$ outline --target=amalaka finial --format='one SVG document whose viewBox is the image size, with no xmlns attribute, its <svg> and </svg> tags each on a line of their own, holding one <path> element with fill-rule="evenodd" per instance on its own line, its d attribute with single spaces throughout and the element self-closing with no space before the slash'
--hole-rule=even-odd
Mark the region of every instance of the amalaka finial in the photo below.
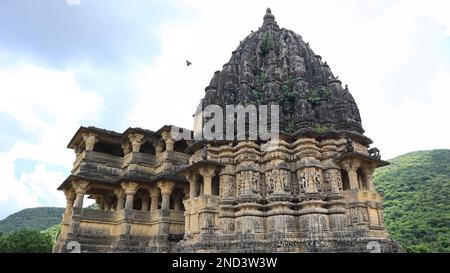
<svg viewBox="0 0 450 273">
<path fill-rule="evenodd" d="M 270 24 L 276 25 L 275 18 L 273 14 L 272 15 L 271 10 L 272 9 L 268 8 L 266 9 L 266 13 L 263 19 L 264 23 L 265 24 L 269 23 Z"/>
<path fill-rule="evenodd" d="M 275 20 L 275 18 L 273 14 L 271 13 L 271 9 L 269 8 L 266 9 L 266 15 L 265 13 L 264 20 L 265 22 L 271 20 Z"/>
</svg>

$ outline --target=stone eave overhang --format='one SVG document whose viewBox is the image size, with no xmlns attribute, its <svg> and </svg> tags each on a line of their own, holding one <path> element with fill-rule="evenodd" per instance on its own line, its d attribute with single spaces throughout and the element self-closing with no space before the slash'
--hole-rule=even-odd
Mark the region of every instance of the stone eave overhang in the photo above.
<svg viewBox="0 0 450 273">
<path fill-rule="evenodd" d="M 191 137 L 192 135 L 192 130 L 187 129 L 182 127 L 178 127 L 173 125 L 165 125 L 160 128 L 160 129 L 155 132 L 159 135 L 160 135 L 164 132 L 171 132 L 173 127 L 176 127 L 184 131 L 191 131 Z"/>
<path fill-rule="evenodd" d="M 87 127 L 81 126 L 80 127 L 74 135 L 70 141 L 67 146 L 67 148 L 73 149 L 75 148 L 82 142 L 84 133 L 93 133 L 99 136 L 100 137 L 109 139 L 111 142 L 115 142 L 120 143 L 122 134 L 117 132 L 99 128 L 92 126 Z"/>
<path fill-rule="evenodd" d="M 139 128 L 134 128 L 130 127 L 126 129 L 122 134 L 117 132 L 99 128 L 92 126 L 87 127 L 81 126 L 74 135 L 67 146 L 67 148 L 73 149 L 77 147 L 83 140 L 83 133 L 93 133 L 97 135 L 100 140 L 117 144 L 121 144 L 127 139 L 130 134 L 134 133 L 143 134 L 146 140 L 156 141 L 160 137 L 161 133 L 161 129 L 156 132 L 150 130 Z"/>
<path fill-rule="evenodd" d="M 368 146 L 374 142 L 371 139 L 359 133 L 354 131 L 342 130 L 329 130 L 322 133 L 317 132 L 313 130 L 309 130 L 303 129 L 304 130 L 299 130 L 292 134 L 290 134 L 290 138 L 295 141 L 296 139 L 304 137 L 311 138 L 316 138 L 320 140 L 330 138 L 338 139 L 339 138 L 350 138 L 353 140 L 366 146 Z"/>
<path fill-rule="evenodd" d="M 151 180 L 151 182 L 166 181 L 183 182 L 187 182 L 186 178 L 183 177 L 178 175 L 175 173 L 164 173 L 158 175 Z"/>
<path fill-rule="evenodd" d="M 72 181 L 83 180 L 81 181 L 86 181 L 90 182 L 103 184 L 112 185 L 116 182 L 115 181 L 102 179 L 89 177 L 76 175 L 69 175 L 60 185 L 57 189 L 58 190 L 62 190 L 66 188 Z"/>
<path fill-rule="evenodd" d="M 178 176 L 173 172 L 165 172 L 157 175 L 151 176 L 148 177 L 150 178 L 145 178 L 133 176 L 129 175 L 130 176 L 125 176 L 120 178 L 115 181 L 116 184 L 119 184 L 123 182 L 135 182 L 147 184 L 156 182 L 161 181 L 168 181 L 182 182 L 186 182 L 186 180 L 184 177 Z"/>
<path fill-rule="evenodd" d="M 196 150 L 200 149 L 206 144 L 210 143 L 211 144 L 218 145 L 222 145 L 235 141 L 225 140 L 215 140 L 211 141 L 203 140 L 197 140 L 192 144 L 188 146 L 185 150 L 185 153 L 189 154 L 193 154 Z"/>
<path fill-rule="evenodd" d="M 343 162 L 347 160 L 354 160 L 356 159 L 366 163 L 375 167 L 380 167 L 385 166 L 391 164 L 387 161 L 386 161 L 379 159 L 379 158 L 367 155 L 357 152 L 347 152 L 339 157 L 338 160 L 339 162 Z"/>
<path fill-rule="evenodd" d="M 123 133 L 121 137 L 122 137 L 122 141 L 126 140 L 130 134 L 136 133 L 137 134 L 143 134 L 145 139 L 148 140 L 154 140 L 158 139 L 160 135 L 157 133 L 153 131 L 147 129 L 137 128 L 128 127 Z"/>
<path fill-rule="evenodd" d="M 335 139 L 344 138 L 349 138 L 368 147 L 368 146 L 374 142 L 369 138 L 357 132 L 344 130 L 331 130 L 321 133 L 317 132 L 313 130 L 299 130 L 294 133 L 289 133 L 282 131 L 279 134 L 279 139 L 289 142 L 293 142 L 300 138 L 314 138 L 320 140 L 331 138 Z M 193 154 L 197 150 L 202 148 L 205 144 L 224 145 L 232 142 L 235 144 L 239 142 L 239 140 L 214 140 L 210 141 L 204 140 L 196 141 L 185 149 L 185 153 L 189 154 Z M 267 141 L 256 140 L 256 142 L 265 142 Z"/>
<path fill-rule="evenodd" d="M 223 164 L 216 161 L 210 160 L 201 160 L 196 162 L 195 162 L 192 164 L 180 169 L 177 171 L 175 172 L 179 175 L 185 175 L 190 172 L 195 171 L 199 169 L 204 166 L 214 166 L 220 168 L 221 168 L 224 166 Z"/>
<path fill-rule="evenodd" d="M 124 176 L 114 180 L 109 180 L 89 177 L 77 175 L 71 175 L 66 178 L 63 182 L 56 190 L 62 190 L 66 188 L 71 183 L 69 182 L 80 180 L 87 181 L 93 183 L 115 186 L 119 185 L 123 182 L 136 182 L 142 184 L 147 184 L 162 181 L 186 182 L 188 181 L 184 177 L 180 176 L 173 172 L 165 172 L 167 173 L 162 173 L 155 176 L 149 176 L 148 178 L 144 178 L 137 176 L 130 175 Z"/>
</svg>

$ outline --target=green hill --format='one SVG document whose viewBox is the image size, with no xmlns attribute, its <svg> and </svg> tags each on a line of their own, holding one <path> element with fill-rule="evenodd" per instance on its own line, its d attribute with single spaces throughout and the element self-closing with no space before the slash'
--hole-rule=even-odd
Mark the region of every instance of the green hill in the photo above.
<svg viewBox="0 0 450 273">
<path fill-rule="evenodd" d="M 16 230 L 22 229 L 24 228 L 34 230 L 41 231 L 60 223 L 62 219 L 62 215 L 65 209 L 61 208 L 51 207 L 39 207 L 37 208 L 31 208 L 25 209 L 10 215 L 6 218 L 0 221 L 0 233 L 8 234 Z"/>
<path fill-rule="evenodd" d="M 390 160 L 391 165 L 376 170 L 374 178 L 377 189 L 384 194 L 385 218 L 386 225 L 393 239 L 397 240 L 407 252 L 450 252 L 450 150 L 415 151 Z"/>
</svg>

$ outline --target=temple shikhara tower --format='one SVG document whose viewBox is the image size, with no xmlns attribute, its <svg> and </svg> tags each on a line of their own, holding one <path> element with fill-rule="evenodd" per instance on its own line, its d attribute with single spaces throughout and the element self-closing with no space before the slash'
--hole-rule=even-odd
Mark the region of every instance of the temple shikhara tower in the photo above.
<svg viewBox="0 0 450 273">
<path fill-rule="evenodd" d="M 76 155 L 71 173 L 58 189 L 65 193 L 67 204 L 55 252 L 70 252 L 77 247 L 83 252 L 368 252 L 372 251 L 391 252 L 398 251 L 397 244 L 388 237 L 383 220 L 383 198 L 374 188 L 372 177 L 375 168 L 388 164 L 380 158 L 378 149 L 369 147 L 373 142 L 364 135 L 358 107 L 349 91 L 322 60 L 298 34 L 279 26 L 268 8 L 262 26 L 243 39 L 221 71 L 216 71 L 206 90 L 201 106 L 216 105 L 279 105 L 279 140 L 200 140 L 180 139 L 175 136 L 171 126 L 165 126 L 156 131 L 132 127 L 121 133 L 90 127 L 81 127 L 67 145 Z M 96 209 L 83 207 L 84 198 L 94 199 L 97 205 Z"/>
</svg>

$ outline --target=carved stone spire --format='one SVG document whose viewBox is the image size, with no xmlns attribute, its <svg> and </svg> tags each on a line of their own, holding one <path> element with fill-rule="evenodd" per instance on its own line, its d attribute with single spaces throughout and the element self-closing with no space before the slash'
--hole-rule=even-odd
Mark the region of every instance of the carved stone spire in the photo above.
<svg viewBox="0 0 450 273">
<path fill-rule="evenodd" d="M 229 105 L 261 105 L 278 104 L 280 108 L 280 130 L 286 133 L 318 133 L 322 134 L 332 131 L 351 131 L 355 133 L 363 134 L 364 132 L 356 103 L 348 91 L 342 87 L 341 81 L 334 77 L 328 64 L 322 61 L 321 57 L 314 52 L 301 36 L 292 31 L 278 27 L 274 16 L 268 7 L 263 19 L 263 26 L 243 39 L 221 71 L 217 71 L 214 75 L 203 99 L 203 107 L 213 104 L 222 106 Z"/>
</svg>

